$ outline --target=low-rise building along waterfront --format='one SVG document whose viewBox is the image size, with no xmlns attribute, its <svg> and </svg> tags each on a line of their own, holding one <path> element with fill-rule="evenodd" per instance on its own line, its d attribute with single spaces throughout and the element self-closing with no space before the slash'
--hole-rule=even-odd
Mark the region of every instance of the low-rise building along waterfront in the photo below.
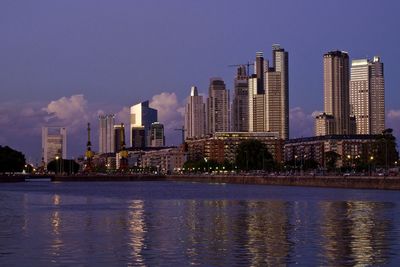
<svg viewBox="0 0 400 267">
<path fill-rule="evenodd" d="M 312 160 L 317 162 L 320 168 L 326 168 L 326 153 L 332 151 L 339 155 L 338 159 L 335 166 L 339 168 L 347 165 L 351 165 L 359 160 L 364 160 L 366 163 L 374 153 L 375 145 L 377 139 L 377 135 L 326 135 L 324 136 L 320 136 L 292 139 L 286 141 L 284 148 L 285 162 L 297 162 L 299 166 L 307 160 Z"/>
<path fill-rule="evenodd" d="M 260 141 L 267 146 L 268 151 L 271 153 L 275 161 L 281 163 L 283 159 L 283 150 L 284 140 L 279 138 L 279 133 L 271 132 L 219 132 L 204 138 L 186 140 L 188 155 L 188 160 L 195 161 L 206 159 L 215 161 L 219 163 L 227 162 L 234 163 L 236 158 L 236 151 L 240 143 L 245 140 L 255 139 Z"/>
</svg>

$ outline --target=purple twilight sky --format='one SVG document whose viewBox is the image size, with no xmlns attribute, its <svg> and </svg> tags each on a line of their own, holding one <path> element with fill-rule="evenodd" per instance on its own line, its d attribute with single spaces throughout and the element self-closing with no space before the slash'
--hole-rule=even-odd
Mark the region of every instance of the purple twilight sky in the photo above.
<svg viewBox="0 0 400 267">
<path fill-rule="evenodd" d="M 398 137 L 400 129 L 399 85 L 400 37 L 398 33 L 400 1 L 345 0 L 337 1 L 294 0 L 290 1 L 182 0 L 157 1 L 153 0 L 42 0 L 38 1 L 2 0 L 0 4 L 0 145 L 8 145 L 25 153 L 30 161 L 39 162 L 41 155 L 41 126 L 46 125 L 60 125 L 68 127 L 68 157 L 75 157 L 84 153 L 86 140 L 85 123 L 90 120 L 94 129 L 92 137 L 96 151 L 98 140 L 98 127 L 97 116 L 102 113 L 117 113 L 117 121 L 127 121 L 127 106 L 149 99 L 153 107 L 159 108 L 159 120 L 167 125 L 167 144 L 179 144 L 180 134 L 172 130 L 183 124 L 182 109 L 191 85 L 197 85 L 201 94 L 206 94 L 210 77 L 221 76 L 231 90 L 235 69 L 226 66 L 254 60 L 256 51 L 263 51 L 266 58 L 271 58 L 271 44 L 278 43 L 290 53 L 290 137 L 308 136 L 313 134 L 313 112 L 323 110 L 322 56 L 325 52 L 336 49 L 348 51 L 352 59 L 380 55 L 385 65 L 387 127 L 394 128 Z"/>
</svg>

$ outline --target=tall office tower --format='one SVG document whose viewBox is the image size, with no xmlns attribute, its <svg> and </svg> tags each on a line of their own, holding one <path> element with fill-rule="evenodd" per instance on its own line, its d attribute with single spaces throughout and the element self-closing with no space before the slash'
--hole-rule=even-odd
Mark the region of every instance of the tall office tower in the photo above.
<svg viewBox="0 0 400 267">
<path fill-rule="evenodd" d="M 198 95 L 198 91 L 196 86 L 192 86 L 191 89 L 190 95 L 187 100 L 187 103 L 185 107 L 185 140 L 188 138 L 194 138 L 204 136 L 206 132 L 205 113 L 205 105 L 203 101 L 203 97 Z"/>
<path fill-rule="evenodd" d="M 67 159 L 67 133 L 65 127 L 42 127 L 42 150 L 43 160 L 46 164 L 57 158 Z"/>
<path fill-rule="evenodd" d="M 278 45 L 273 45 L 273 66 L 269 67 L 269 62 L 263 59 L 264 79 L 263 81 L 258 78 L 258 74 L 252 75 L 248 82 L 248 97 L 249 126 L 248 130 L 251 132 L 278 132 L 281 139 L 287 139 L 289 135 L 289 118 L 288 97 L 289 99 L 288 90 L 289 85 L 288 80 L 288 53 Z M 256 54 L 256 73 L 258 67 L 257 60 L 259 57 L 259 53 Z M 263 90 L 260 90 L 260 82 Z"/>
<path fill-rule="evenodd" d="M 258 80 L 257 85 L 257 94 L 263 94 L 265 89 L 263 86 L 264 79 L 265 65 L 263 54 L 263 52 L 256 52 L 255 68 L 255 72 L 257 80 Z"/>
<path fill-rule="evenodd" d="M 257 123 L 256 114 L 254 111 L 255 97 L 257 94 L 258 81 L 257 76 L 254 74 L 249 77 L 248 82 L 248 131 L 251 132 L 256 132 L 255 130 Z M 264 112 L 261 113 L 264 114 Z"/>
<path fill-rule="evenodd" d="M 133 147 L 139 147 L 143 148 L 144 147 L 149 146 L 150 136 L 149 136 L 151 124 L 157 121 L 157 110 L 149 107 L 149 101 L 145 101 L 130 107 L 130 145 Z"/>
<path fill-rule="evenodd" d="M 268 98 L 268 109 L 269 131 L 278 132 L 281 139 L 288 139 L 289 135 L 289 59 L 288 52 L 276 44 L 272 46 L 273 60 L 273 67 L 268 69 L 268 73 L 266 76 L 266 94 Z"/>
<path fill-rule="evenodd" d="M 383 64 L 378 56 L 375 56 L 370 64 L 370 80 L 371 104 L 371 134 L 381 134 L 385 129 L 385 93 L 384 72 L 384 68 Z"/>
<path fill-rule="evenodd" d="M 229 131 L 230 120 L 229 113 L 229 93 L 226 89 L 224 81 L 220 78 L 211 78 L 210 81 L 209 91 L 209 95 L 207 101 L 207 111 L 208 121 L 207 125 L 208 133 L 212 134 L 216 132 L 224 132 Z"/>
<path fill-rule="evenodd" d="M 373 60 L 364 59 L 352 60 L 350 82 L 350 104 L 351 114 L 355 116 L 356 122 L 356 130 L 357 134 L 380 134 L 385 128 L 384 87 L 383 64 L 379 57 L 374 57 Z"/>
<path fill-rule="evenodd" d="M 107 115 L 100 115 L 99 118 L 99 152 L 100 154 L 107 153 L 114 153 L 115 151 L 115 145 L 114 128 L 115 116 L 114 114 L 111 114 Z"/>
<path fill-rule="evenodd" d="M 150 146 L 153 147 L 164 147 L 165 145 L 165 144 L 164 125 L 158 122 L 155 122 L 151 124 L 150 133 Z"/>
<path fill-rule="evenodd" d="M 121 151 L 122 147 L 122 140 L 125 140 L 125 129 L 124 124 L 120 124 L 118 125 L 114 125 L 114 151 L 117 152 Z"/>
<path fill-rule="evenodd" d="M 243 65 L 238 67 L 236 76 L 234 82 L 234 99 L 232 105 L 232 120 L 231 118 L 232 126 L 232 131 L 239 132 L 247 132 L 249 128 L 249 118 L 248 81 L 248 77 L 245 65 Z"/>
<path fill-rule="evenodd" d="M 349 92 L 349 57 L 347 52 L 337 51 L 332 51 L 324 54 L 324 112 L 328 115 L 332 115 L 334 118 L 334 132 L 331 134 L 352 134 L 350 127 L 350 115 Z"/>
</svg>

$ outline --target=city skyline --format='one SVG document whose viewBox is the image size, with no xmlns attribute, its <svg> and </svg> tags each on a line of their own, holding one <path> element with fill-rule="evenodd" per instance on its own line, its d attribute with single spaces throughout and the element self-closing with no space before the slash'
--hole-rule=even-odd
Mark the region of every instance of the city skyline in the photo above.
<svg viewBox="0 0 400 267">
<path fill-rule="evenodd" d="M 385 64 L 385 80 L 387 127 L 395 128 L 395 135 L 399 135 L 400 109 L 397 103 L 399 79 L 396 67 L 400 55 L 396 45 L 398 38 L 395 33 L 397 3 L 382 3 L 378 5 L 373 1 L 363 1 L 362 5 L 344 2 L 346 8 L 337 3 L 316 3 L 310 0 L 299 3 L 258 1 L 256 10 L 253 5 L 235 5 L 232 1 L 215 3 L 206 1 L 199 4 L 176 1 L 160 4 L 165 8 L 157 9 L 154 15 L 150 16 L 154 3 L 122 3 L 118 5 L 101 2 L 93 9 L 91 3 L 72 2 L 68 5 L 49 1 L 41 4 L 30 4 L 28 10 L 19 3 L 0 3 L 2 22 L 0 28 L 5 40 L 0 46 L 2 57 L 0 85 L 2 89 L 0 117 L 0 144 L 8 145 L 25 152 L 36 161 L 40 156 L 40 128 L 47 125 L 62 125 L 68 127 L 69 151 L 70 156 L 83 154 L 85 147 L 85 126 L 88 121 L 93 125 L 93 136 L 98 136 L 96 121 L 100 114 L 116 114 L 116 121 L 126 122 L 126 107 L 149 98 L 152 107 L 161 109 L 159 121 L 164 123 L 167 141 L 175 145 L 180 142 L 180 134 L 172 130 L 183 125 L 182 109 L 189 87 L 196 84 L 201 96 L 207 92 L 209 77 L 220 76 L 225 82 L 232 96 L 235 69 L 226 67 L 231 64 L 241 64 L 253 60 L 255 51 L 268 52 L 271 44 L 280 43 L 290 54 L 290 138 L 313 135 L 313 112 L 322 111 L 323 85 L 321 56 L 328 51 L 337 49 L 349 51 L 350 59 L 369 58 L 374 55 L 380 56 Z M 254 19 L 243 23 L 240 16 L 251 10 Z M 165 23 L 158 31 L 157 15 Z M 269 10 L 275 10 L 268 16 L 260 15 Z M 172 18 L 182 7 L 186 11 Z M 341 17 L 335 17 L 336 11 L 340 10 Z M 371 17 L 379 18 L 379 23 L 374 22 Z M 204 20 L 204 15 L 208 18 L 206 23 L 198 23 Z M 169 36 L 163 33 L 173 30 Z M 134 43 L 138 36 L 144 37 Z M 96 142 L 93 147 L 98 150 Z"/>
</svg>

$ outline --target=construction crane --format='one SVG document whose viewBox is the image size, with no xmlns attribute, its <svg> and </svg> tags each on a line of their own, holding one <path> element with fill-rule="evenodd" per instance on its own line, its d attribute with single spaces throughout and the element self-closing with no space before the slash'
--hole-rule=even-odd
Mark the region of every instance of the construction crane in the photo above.
<svg viewBox="0 0 400 267">
<path fill-rule="evenodd" d="M 182 145 L 185 141 L 185 138 L 184 138 L 186 130 L 183 125 L 181 128 L 173 129 L 176 131 L 180 131 L 182 135 Z"/>
<path fill-rule="evenodd" d="M 247 66 L 247 76 L 250 76 L 250 66 L 254 66 L 254 63 L 250 63 L 249 60 L 247 63 L 241 64 L 236 64 L 228 65 L 228 67 L 234 67 Z"/>
</svg>

